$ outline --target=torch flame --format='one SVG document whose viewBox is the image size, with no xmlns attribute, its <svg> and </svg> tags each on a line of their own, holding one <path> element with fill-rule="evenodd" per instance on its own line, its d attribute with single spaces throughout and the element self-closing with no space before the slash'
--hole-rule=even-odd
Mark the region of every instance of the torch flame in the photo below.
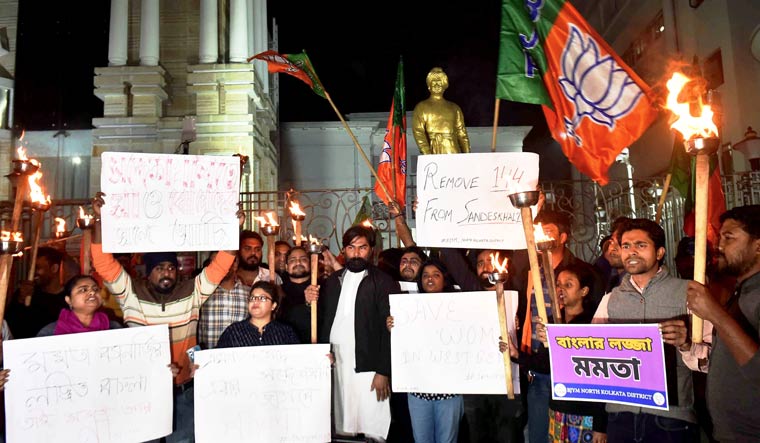
<svg viewBox="0 0 760 443">
<path fill-rule="evenodd" d="M 15 241 L 19 242 L 23 241 L 22 233 L 17 231 L 18 232 L 13 232 L 2 230 L 4 231 L 0 231 L 0 241 L 6 242 L 9 241 Z"/>
<path fill-rule="evenodd" d="M 266 215 L 269 221 L 269 224 L 272 226 L 279 226 L 279 225 L 276 219 L 275 220 L 274 212 L 267 212 Z"/>
<path fill-rule="evenodd" d="M 371 219 L 367 218 L 369 219 L 365 219 L 361 224 L 361 226 L 372 229 L 375 229 L 374 225 L 372 223 Z"/>
<path fill-rule="evenodd" d="M 44 175 L 39 170 L 33 174 L 29 176 L 28 180 L 30 189 L 30 198 L 32 202 L 36 202 L 41 205 L 46 206 L 51 204 L 51 200 L 49 195 L 45 196 L 45 195 L 39 183 L 39 179 Z"/>
<path fill-rule="evenodd" d="M 307 238 L 303 235 L 301 235 L 301 242 L 303 243 L 307 241 Z M 297 240 L 297 239 L 295 235 L 293 235 L 292 239 L 295 243 Z"/>
<path fill-rule="evenodd" d="M 538 242 L 552 241 L 555 239 L 545 233 L 542 227 L 541 223 L 537 224 L 539 225 L 534 225 L 534 233 L 535 241 Z"/>
<path fill-rule="evenodd" d="M 274 217 L 274 213 L 273 212 L 269 212 L 265 214 L 266 218 L 261 216 L 257 216 L 255 217 L 256 219 L 259 223 L 261 227 L 270 226 L 268 225 L 275 226 L 279 226 L 279 225 Z"/>
<path fill-rule="evenodd" d="M 666 84 L 668 91 L 666 106 L 676 117 L 676 120 L 669 126 L 682 134 L 684 140 L 689 140 L 696 137 L 701 138 L 717 137 L 718 133 L 717 127 L 713 121 L 713 111 L 710 106 L 702 104 L 701 95 L 698 99 L 698 105 L 701 111 L 701 116 L 693 116 L 690 111 L 690 106 L 689 102 L 679 102 L 678 97 L 685 85 L 693 80 L 678 72 L 675 72 Z"/>
<path fill-rule="evenodd" d="M 54 220 L 56 224 L 56 228 L 55 228 L 57 233 L 65 233 L 66 231 L 66 220 L 60 217 L 55 217 Z"/>
<path fill-rule="evenodd" d="M 305 214 L 301 209 L 299 203 L 291 200 L 289 209 L 290 211 L 292 216 L 305 216 Z"/>
<path fill-rule="evenodd" d="M 81 206 L 79 206 L 79 219 L 86 220 L 91 219 L 94 217 L 92 215 L 88 214 L 86 214 Z"/>
<path fill-rule="evenodd" d="M 310 234 L 308 240 L 310 244 L 315 244 L 315 245 L 320 243 L 318 238 L 314 237 Z"/>
<path fill-rule="evenodd" d="M 491 263 L 492 267 L 499 273 L 506 273 L 507 271 L 508 258 L 504 258 L 503 262 L 499 262 L 499 252 L 496 252 L 496 254 L 491 253 L 490 255 Z"/>
</svg>

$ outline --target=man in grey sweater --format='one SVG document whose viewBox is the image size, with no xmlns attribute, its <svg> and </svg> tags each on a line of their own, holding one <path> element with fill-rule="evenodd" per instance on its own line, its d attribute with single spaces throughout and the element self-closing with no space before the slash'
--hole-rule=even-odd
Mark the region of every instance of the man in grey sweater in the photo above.
<svg viewBox="0 0 760 443">
<path fill-rule="evenodd" d="M 692 281 L 688 285 L 688 306 L 696 314 L 713 324 L 715 331 L 707 381 L 707 404 L 714 424 L 714 438 L 721 442 L 755 442 L 760 438 L 760 338 L 758 331 L 760 324 L 760 205 L 750 205 L 732 209 L 722 214 L 718 258 L 718 270 L 737 277 L 736 290 L 723 307 L 702 284 Z"/>
<path fill-rule="evenodd" d="M 667 388 L 670 406 L 669 411 L 609 403 L 606 408 L 609 414 L 607 432 L 608 442 L 644 441 L 649 442 L 696 442 L 697 430 L 691 369 L 694 365 L 696 349 L 706 346 L 693 344 L 688 340 L 687 327 L 686 289 L 687 281 L 671 276 L 662 264 L 665 253 L 665 234 L 662 228 L 652 220 L 634 219 L 626 222 L 618 232 L 622 258 L 627 275 L 617 287 L 604 297 L 594 317 L 593 323 L 659 323 L 664 343 Z"/>
</svg>

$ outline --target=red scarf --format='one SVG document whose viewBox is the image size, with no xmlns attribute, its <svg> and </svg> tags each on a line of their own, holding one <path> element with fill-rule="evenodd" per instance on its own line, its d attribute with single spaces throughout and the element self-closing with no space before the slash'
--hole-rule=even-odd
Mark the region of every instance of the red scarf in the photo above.
<svg viewBox="0 0 760 443">
<path fill-rule="evenodd" d="M 61 335 L 88 332 L 107 330 L 110 328 L 110 322 L 106 314 L 102 312 L 96 312 L 89 326 L 90 327 L 85 327 L 74 313 L 69 309 L 62 309 L 55 327 L 54 335 Z"/>
</svg>

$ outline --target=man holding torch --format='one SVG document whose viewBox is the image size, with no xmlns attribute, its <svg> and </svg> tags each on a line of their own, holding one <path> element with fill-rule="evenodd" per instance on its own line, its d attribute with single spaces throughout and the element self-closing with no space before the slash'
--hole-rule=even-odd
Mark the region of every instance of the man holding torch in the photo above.
<svg viewBox="0 0 760 443">
<path fill-rule="evenodd" d="M 718 271 L 737 277 L 736 289 L 725 305 L 721 305 L 700 282 L 690 281 L 687 288 L 687 306 L 692 312 L 713 325 L 715 330 L 707 382 L 707 400 L 714 427 L 713 437 L 720 441 L 755 441 L 760 434 L 760 338 L 758 331 L 760 327 L 760 205 L 750 205 L 732 209 L 722 214 L 718 252 Z"/>
<path fill-rule="evenodd" d="M 193 381 L 191 375 L 191 365 L 186 351 L 196 346 L 197 320 L 201 306 L 212 294 L 227 273 L 235 258 L 236 251 L 219 251 L 210 264 L 194 279 L 178 283 L 177 276 L 177 258 L 175 252 L 157 252 L 144 254 L 147 279 L 138 281 L 129 276 L 111 254 L 103 252 L 100 222 L 101 208 L 106 204 L 103 193 L 99 192 L 93 199 L 93 209 L 96 216 L 95 230 L 91 247 L 93 262 L 96 272 L 102 276 L 106 287 L 116 298 L 124 314 L 124 321 L 129 327 L 169 324 L 172 369 L 175 374 L 174 385 L 174 432 L 165 438 L 168 443 L 187 442 L 194 441 Z M 237 214 L 241 227 L 244 221 L 244 214 L 240 209 Z"/>
</svg>

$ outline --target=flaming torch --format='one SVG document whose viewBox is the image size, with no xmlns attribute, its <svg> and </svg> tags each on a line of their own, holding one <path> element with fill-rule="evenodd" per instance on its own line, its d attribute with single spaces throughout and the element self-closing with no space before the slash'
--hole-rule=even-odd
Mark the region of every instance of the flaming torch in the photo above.
<svg viewBox="0 0 760 443">
<path fill-rule="evenodd" d="M 557 241 L 553 238 L 547 235 L 543 230 L 541 223 L 534 227 L 536 246 L 537 250 L 541 252 L 543 263 L 544 276 L 552 303 L 552 310 L 553 318 L 555 323 L 563 323 L 555 284 L 554 273 L 551 256 L 551 250 L 557 247 Z"/>
<path fill-rule="evenodd" d="M 299 203 L 295 201 L 291 201 L 289 209 L 292 220 L 294 230 L 295 246 L 302 246 L 301 224 L 304 219 L 306 214 L 301 210 Z"/>
<path fill-rule="evenodd" d="M 692 105 L 691 101 L 679 102 L 679 96 L 684 88 L 692 79 L 676 71 L 667 83 L 668 94 L 666 106 L 676 117 L 670 127 L 683 135 L 685 151 L 696 158 L 695 236 L 694 280 L 705 285 L 707 238 L 707 210 L 709 167 L 709 156 L 717 152 L 719 145 L 718 130 L 713 121 L 713 111 L 710 106 L 702 104 L 701 95 L 697 93 L 696 106 L 699 116 L 692 115 Z M 692 313 L 692 343 L 701 343 L 703 332 L 703 320 Z"/>
<path fill-rule="evenodd" d="M 535 243 L 533 219 L 530 207 L 538 203 L 540 195 L 540 191 L 525 191 L 508 195 L 513 206 L 520 209 L 523 228 L 526 240 L 530 266 L 530 274 L 532 281 L 535 295 L 538 314 L 544 324 L 548 323 L 548 319 L 546 310 L 538 260 L 537 248 Z M 530 306 L 530 300 L 528 300 L 528 306 Z M 530 293 L 527 297 L 530 298 Z"/>
<path fill-rule="evenodd" d="M 93 216 L 85 213 L 81 205 L 79 208 L 79 217 L 76 221 L 77 226 L 82 232 L 82 257 L 81 270 L 84 275 L 89 275 L 91 271 L 90 248 L 92 240 L 92 233 L 95 221 Z"/>
<path fill-rule="evenodd" d="M 66 220 L 60 217 L 54 217 L 54 221 L 56 225 L 54 235 L 55 240 L 60 240 L 66 238 L 70 235 L 70 231 L 66 230 Z"/>
<path fill-rule="evenodd" d="M 279 233 L 280 226 L 274 216 L 274 212 L 267 212 L 266 217 L 256 217 L 260 224 L 261 230 L 267 239 L 268 259 L 270 275 L 270 283 L 276 283 L 275 245 L 275 238 Z"/>
<path fill-rule="evenodd" d="M 40 163 L 34 159 L 29 159 L 23 146 L 23 142 L 24 132 L 18 140 L 19 146 L 17 150 L 18 159 L 13 159 L 13 172 L 9 175 L 9 179 L 16 185 L 16 192 L 11 221 L 11 232 L 16 234 L 19 228 L 24 199 L 27 192 L 28 181 L 24 178 L 34 173 L 41 167 Z M 9 253 L 5 253 L 0 259 L 0 322 L 2 322 L 11 270 L 12 260 L 13 255 Z"/>
<path fill-rule="evenodd" d="M 325 247 L 315 238 L 309 235 L 309 246 L 308 250 L 310 254 L 311 274 L 311 285 L 316 286 L 318 282 L 318 277 L 319 257 Z M 311 330 L 311 344 L 317 344 L 317 302 L 315 301 L 310 304 Z"/>
<path fill-rule="evenodd" d="M 507 267 L 508 259 L 504 258 L 503 262 L 499 262 L 499 255 L 498 251 L 495 255 L 491 252 L 490 256 L 492 267 L 494 271 L 487 275 L 490 283 L 496 285 L 497 305 L 500 327 L 500 333 L 502 338 L 508 345 L 507 351 L 503 353 L 504 367 L 508 399 L 514 399 L 514 389 L 512 377 L 512 369 L 509 349 L 509 345 L 511 340 L 509 335 L 507 319 L 513 316 L 511 310 L 511 304 L 505 303 L 504 290 L 503 286 L 506 281 L 508 276 Z"/>
<path fill-rule="evenodd" d="M 36 261 L 44 214 L 50 207 L 51 204 L 50 195 L 45 196 L 39 180 L 44 175 L 39 170 L 28 177 L 28 182 L 30 193 L 31 205 L 34 211 L 34 218 L 35 226 L 32 239 L 30 264 L 28 274 L 28 281 L 33 282 L 36 268 Z M 30 306 L 31 302 L 31 296 L 27 296 L 24 301 L 26 306 Z"/>
</svg>

